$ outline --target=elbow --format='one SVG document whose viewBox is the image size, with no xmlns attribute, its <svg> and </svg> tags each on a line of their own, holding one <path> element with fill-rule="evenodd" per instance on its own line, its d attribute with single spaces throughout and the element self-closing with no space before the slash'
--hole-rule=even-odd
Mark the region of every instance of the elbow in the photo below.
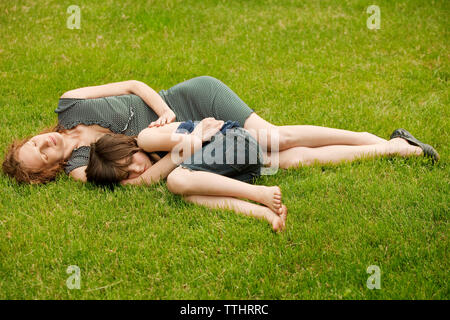
<svg viewBox="0 0 450 320">
<path fill-rule="evenodd" d="M 148 142 L 149 132 L 152 129 L 150 128 L 146 128 L 139 133 L 136 140 L 138 147 L 142 148 L 145 151 L 150 152 L 153 150 L 149 150 Z"/>
<path fill-rule="evenodd" d="M 129 80 L 130 84 L 135 85 L 140 85 L 145 84 L 141 81 L 137 80 Z"/>
<path fill-rule="evenodd" d="M 137 94 L 137 93 L 142 86 L 145 85 L 143 82 L 136 80 L 128 80 L 128 93 L 133 94 Z"/>
</svg>

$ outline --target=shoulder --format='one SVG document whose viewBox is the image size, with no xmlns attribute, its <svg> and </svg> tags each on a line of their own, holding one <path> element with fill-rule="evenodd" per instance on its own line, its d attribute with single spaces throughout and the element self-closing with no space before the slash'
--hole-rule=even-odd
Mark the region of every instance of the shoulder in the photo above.
<svg viewBox="0 0 450 320">
<path fill-rule="evenodd" d="M 56 113 L 60 113 L 70 108 L 76 104 L 80 101 L 82 101 L 82 99 L 72 98 L 60 98 L 58 102 L 58 106 L 55 110 Z"/>
<path fill-rule="evenodd" d="M 86 172 L 85 171 L 87 167 L 88 166 L 83 166 L 72 170 L 69 174 L 71 177 L 78 181 L 87 182 Z"/>
</svg>

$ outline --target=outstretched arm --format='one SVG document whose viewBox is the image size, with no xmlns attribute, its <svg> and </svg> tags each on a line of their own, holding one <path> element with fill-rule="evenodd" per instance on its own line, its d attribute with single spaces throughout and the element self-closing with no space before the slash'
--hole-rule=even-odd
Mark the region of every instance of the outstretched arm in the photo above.
<svg viewBox="0 0 450 320">
<path fill-rule="evenodd" d="M 164 117 L 167 121 L 163 123 L 169 123 L 175 121 L 175 115 L 169 107 L 157 92 L 146 84 L 140 81 L 134 80 L 127 80 L 129 81 L 117 82 L 103 85 L 86 87 L 76 89 L 65 92 L 61 97 L 62 98 L 92 99 L 110 96 L 115 96 L 129 94 L 134 94 L 138 96 L 151 108 L 152 108 L 159 117 Z"/>
</svg>

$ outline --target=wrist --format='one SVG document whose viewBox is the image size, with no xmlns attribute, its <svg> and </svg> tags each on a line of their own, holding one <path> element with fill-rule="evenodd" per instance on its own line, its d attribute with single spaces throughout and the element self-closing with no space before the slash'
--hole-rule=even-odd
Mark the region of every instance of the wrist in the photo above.
<svg viewBox="0 0 450 320">
<path fill-rule="evenodd" d="M 202 140 L 201 133 L 200 131 L 199 133 L 197 129 L 196 131 L 196 127 L 191 133 L 190 135 L 192 138 L 193 139 L 198 139 Z"/>
<path fill-rule="evenodd" d="M 191 139 L 191 145 L 195 147 L 196 146 L 200 145 L 201 146 L 203 141 L 201 137 L 195 134 L 191 134 L 192 138 L 191 137 L 192 141 Z"/>
<path fill-rule="evenodd" d="M 191 140 L 191 154 L 195 153 L 197 150 L 201 149 L 203 141 L 202 141 L 201 137 L 195 136 L 197 135 L 192 135 Z"/>
</svg>

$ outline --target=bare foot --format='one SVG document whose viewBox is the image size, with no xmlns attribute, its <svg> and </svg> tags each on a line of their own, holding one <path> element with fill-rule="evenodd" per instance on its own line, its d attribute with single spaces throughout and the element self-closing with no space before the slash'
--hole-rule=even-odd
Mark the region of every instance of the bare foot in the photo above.
<svg viewBox="0 0 450 320">
<path fill-rule="evenodd" d="M 275 216 L 272 222 L 273 231 L 277 232 L 282 231 L 285 229 L 287 216 L 287 207 L 284 205 L 282 205 L 281 213 L 279 216 Z"/>
<path fill-rule="evenodd" d="M 388 153 L 391 154 L 397 154 L 401 156 L 406 157 L 412 155 L 418 155 L 418 156 L 423 154 L 423 150 L 419 147 L 411 145 L 404 139 L 399 137 L 389 140 L 386 145 Z"/>
<path fill-rule="evenodd" d="M 281 189 L 277 186 L 268 187 L 266 186 L 260 186 L 262 187 L 262 191 L 260 197 L 260 202 L 268 207 L 274 212 L 278 215 L 281 215 L 282 197 Z"/>
</svg>

